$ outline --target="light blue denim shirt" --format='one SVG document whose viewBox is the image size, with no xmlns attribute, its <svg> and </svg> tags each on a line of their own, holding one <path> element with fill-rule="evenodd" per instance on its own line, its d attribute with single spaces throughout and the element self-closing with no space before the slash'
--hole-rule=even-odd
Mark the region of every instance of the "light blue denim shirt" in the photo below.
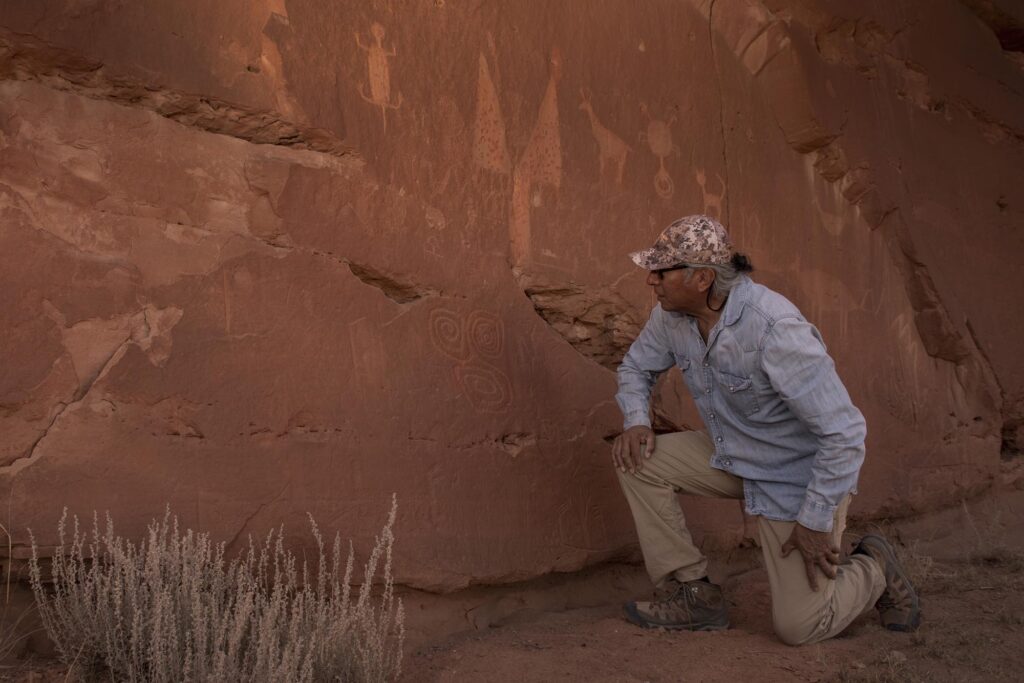
<svg viewBox="0 0 1024 683">
<path fill-rule="evenodd" d="M 616 397 L 625 418 L 625 428 L 649 424 L 650 392 L 659 374 L 675 365 L 679 367 L 715 447 L 710 465 L 743 478 L 746 512 L 775 520 L 795 521 L 817 531 L 831 531 L 835 508 L 848 493 L 854 492 L 864 455 L 865 422 L 841 381 L 819 333 L 785 297 L 743 276 L 732 290 L 720 318 L 704 343 L 694 318 L 655 307 L 647 324 L 626 354 L 618 370 L 619 390 Z"/>
</svg>

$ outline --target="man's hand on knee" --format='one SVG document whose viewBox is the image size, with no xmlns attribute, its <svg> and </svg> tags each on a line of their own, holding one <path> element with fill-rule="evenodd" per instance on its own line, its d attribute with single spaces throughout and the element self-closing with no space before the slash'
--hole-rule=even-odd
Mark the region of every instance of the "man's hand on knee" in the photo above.
<svg viewBox="0 0 1024 683">
<path fill-rule="evenodd" d="M 616 438 L 613 444 L 613 461 L 615 466 L 623 472 L 627 471 L 634 473 L 642 468 L 643 459 L 650 458 L 654 451 L 655 445 L 655 434 L 650 427 L 639 425 L 630 428 Z"/>
<path fill-rule="evenodd" d="M 817 571 L 819 569 L 830 579 L 834 579 L 839 561 L 839 549 L 832 540 L 832 533 L 815 531 L 807 528 L 797 523 L 788 539 L 781 548 L 782 557 L 787 557 L 795 549 L 799 551 L 804 561 L 811 590 L 818 591 Z"/>
</svg>

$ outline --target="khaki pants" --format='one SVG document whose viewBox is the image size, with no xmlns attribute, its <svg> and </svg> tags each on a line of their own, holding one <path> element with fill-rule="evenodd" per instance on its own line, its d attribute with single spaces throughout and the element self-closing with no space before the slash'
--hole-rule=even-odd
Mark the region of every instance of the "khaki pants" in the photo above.
<svg viewBox="0 0 1024 683">
<path fill-rule="evenodd" d="M 709 465 L 714 446 L 704 431 L 658 435 L 654 453 L 636 474 L 618 472 L 620 483 L 631 507 L 647 569 L 656 585 L 673 573 L 680 582 L 698 579 L 706 574 L 707 561 L 693 542 L 678 501 L 677 493 L 739 499 L 743 497 L 742 479 Z M 802 555 L 795 550 L 786 558 L 781 557 L 781 547 L 788 539 L 796 523 L 769 520 L 759 516 L 758 525 L 761 546 L 770 584 L 774 630 L 782 641 L 792 645 L 814 643 L 837 635 L 865 610 L 873 606 L 885 588 L 884 576 L 877 562 L 865 555 L 853 555 L 839 568 L 836 580 L 831 580 L 819 573 L 819 591 L 810 590 Z M 837 509 L 832 533 L 838 545 L 846 523 L 847 498 Z"/>
</svg>

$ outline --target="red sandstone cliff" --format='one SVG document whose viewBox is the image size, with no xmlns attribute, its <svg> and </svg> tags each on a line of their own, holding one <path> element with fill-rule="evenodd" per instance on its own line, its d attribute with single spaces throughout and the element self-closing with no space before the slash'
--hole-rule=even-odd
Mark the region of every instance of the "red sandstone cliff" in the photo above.
<svg viewBox="0 0 1024 683">
<path fill-rule="evenodd" d="M 854 512 L 871 515 L 943 504 L 986 486 L 1021 445 L 1024 369 L 1017 352 L 1024 296 L 1016 270 L 1024 253 L 1024 15 L 1008 0 L 869 1 L 705 0 L 677 2 L 245 1 L 7 0 L 0 9 L 0 430 L 0 498 L 21 553 L 30 527 L 46 545 L 62 506 L 80 514 L 109 509 L 123 532 L 134 533 L 169 503 L 185 522 L 229 540 L 282 523 L 300 535 L 307 510 L 325 527 L 363 540 L 379 528 L 391 491 L 400 498 L 398 574 L 403 583 L 441 589 L 570 569 L 632 552 L 633 530 L 609 465 L 607 440 L 619 428 L 612 369 L 653 303 L 626 256 L 679 215 L 704 211 L 721 218 L 758 267 L 757 278 L 787 294 L 819 325 L 869 426 L 868 458 Z M 674 375 L 664 384 L 657 410 L 663 423 L 698 423 Z M 728 536 L 741 520 L 735 505 L 691 503 L 690 512 Z"/>
</svg>

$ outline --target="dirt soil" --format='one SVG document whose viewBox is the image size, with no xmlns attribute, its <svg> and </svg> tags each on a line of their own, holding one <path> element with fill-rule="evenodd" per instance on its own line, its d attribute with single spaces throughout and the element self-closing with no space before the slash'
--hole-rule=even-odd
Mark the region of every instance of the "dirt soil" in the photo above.
<svg viewBox="0 0 1024 683">
<path fill-rule="evenodd" d="M 881 527 L 883 531 L 900 542 L 900 552 L 922 595 L 925 622 L 914 634 L 891 633 L 880 628 L 874 610 L 860 618 L 840 637 L 824 643 L 797 648 L 782 645 L 772 633 L 766 573 L 759 566 L 730 576 L 724 583 L 731 602 L 732 629 L 719 633 L 688 633 L 641 630 L 624 621 L 619 603 L 552 613 L 534 611 L 514 616 L 484 630 L 458 634 L 414 648 L 404 662 L 404 682 L 484 681 L 521 683 L 525 681 L 747 681 L 1020 681 L 1024 665 L 1024 491 L 1011 491 L 937 514 Z"/>
<path fill-rule="evenodd" d="M 483 589 L 444 599 L 444 610 L 409 596 L 406 602 L 409 630 L 402 682 L 472 681 L 525 683 L 547 681 L 627 682 L 798 681 L 883 682 L 894 681 L 1020 681 L 1024 670 L 1024 490 L 1017 488 L 919 518 L 850 531 L 849 539 L 866 530 L 883 532 L 896 541 L 902 557 L 922 595 L 925 622 L 913 635 L 883 631 L 873 610 L 859 619 L 840 637 L 820 644 L 796 648 L 781 644 L 772 633 L 766 573 L 755 564 L 759 551 L 750 549 L 716 566 L 731 602 L 732 629 L 711 634 L 640 630 L 622 619 L 621 602 L 628 594 L 642 599 L 649 586 L 641 566 L 627 565 L 606 566 L 581 575 L 550 577 L 527 586 Z M 66 680 L 66 669 L 50 660 L 34 660 L 0 668 L 0 682 L 53 683 Z"/>
</svg>

